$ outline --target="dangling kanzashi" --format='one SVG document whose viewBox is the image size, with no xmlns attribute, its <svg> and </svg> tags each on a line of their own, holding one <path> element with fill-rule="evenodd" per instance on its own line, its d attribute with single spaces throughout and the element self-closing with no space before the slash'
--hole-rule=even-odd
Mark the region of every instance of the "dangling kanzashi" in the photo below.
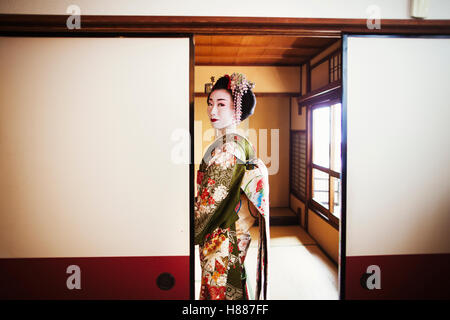
<svg viewBox="0 0 450 320">
<path fill-rule="evenodd" d="M 238 124 L 240 121 L 242 113 L 242 96 L 249 90 L 253 90 L 255 83 L 247 80 L 245 75 L 240 73 L 233 73 L 230 78 L 229 74 L 224 76 L 229 79 L 228 88 L 231 89 L 235 107 L 235 113 L 234 124 Z"/>
</svg>

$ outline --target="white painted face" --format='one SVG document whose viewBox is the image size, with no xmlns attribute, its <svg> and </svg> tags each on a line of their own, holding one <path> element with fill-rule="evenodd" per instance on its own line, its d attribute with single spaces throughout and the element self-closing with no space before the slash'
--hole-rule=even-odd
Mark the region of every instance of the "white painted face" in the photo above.
<svg viewBox="0 0 450 320">
<path fill-rule="evenodd" d="M 217 89 L 212 92 L 209 99 L 208 104 L 207 112 L 211 122 L 212 126 L 217 129 L 222 129 L 227 127 L 233 124 L 234 112 L 234 103 L 231 95 L 227 90 L 223 89 Z"/>
</svg>

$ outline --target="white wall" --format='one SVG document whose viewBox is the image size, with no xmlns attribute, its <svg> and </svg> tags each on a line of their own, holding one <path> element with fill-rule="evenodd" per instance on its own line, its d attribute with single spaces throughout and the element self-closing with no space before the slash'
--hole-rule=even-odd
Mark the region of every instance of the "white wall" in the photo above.
<svg viewBox="0 0 450 320">
<path fill-rule="evenodd" d="M 0 5 L 0 13 L 47 14 L 65 14 L 68 6 L 74 4 L 80 7 L 82 15 L 152 15 L 185 16 L 237 16 L 260 17 L 294 17 L 317 18 L 369 18 L 368 7 L 374 5 L 380 9 L 381 19 L 409 19 L 409 0 L 289 0 L 268 1 L 252 0 L 243 1 L 237 0 L 230 0 L 226 2 L 215 0 L 206 1 L 200 0 L 181 1 L 177 0 L 86 0 L 36 0 L 32 1 L 26 0 L 1 0 Z M 450 19 L 450 0 L 431 0 L 428 19 Z"/>
<path fill-rule="evenodd" d="M 450 39 L 365 37 L 348 37 L 347 161 L 347 256 L 403 254 L 450 253 L 450 127 L 448 123 L 450 116 L 450 93 L 449 89 L 450 61 Z"/>
<path fill-rule="evenodd" d="M 294 66 L 195 66 L 195 92 L 204 92 L 205 83 L 211 82 L 211 76 L 215 77 L 216 82 L 220 76 L 227 74 L 231 75 L 234 72 L 239 72 L 245 74 L 247 78 L 256 83 L 255 84 L 254 93 L 268 92 L 274 93 L 298 92 L 300 84 L 300 80 L 299 76 L 300 72 L 300 67 Z"/>
<path fill-rule="evenodd" d="M 0 182 L 0 258 L 52 257 L 139 256 L 189 255 L 189 164 L 175 164 L 171 158 L 175 143 L 189 149 L 189 140 L 178 142 L 171 141 L 173 130 L 180 129 L 189 130 L 189 38 L 30 38 L 0 37 Z"/>
</svg>

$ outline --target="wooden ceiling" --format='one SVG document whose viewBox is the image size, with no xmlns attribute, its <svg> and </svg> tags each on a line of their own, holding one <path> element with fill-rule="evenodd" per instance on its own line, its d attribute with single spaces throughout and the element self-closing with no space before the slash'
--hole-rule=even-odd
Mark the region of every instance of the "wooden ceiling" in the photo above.
<svg viewBox="0 0 450 320">
<path fill-rule="evenodd" d="M 333 38 L 300 37 L 294 36 L 256 36 L 226 35 L 197 35 L 194 37 L 195 47 L 195 66 L 216 65 L 214 66 L 222 65 L 226 66 L 230 65 L 249 66 L 297 66 L 309 60 L 339 39 Z"/>
</svg>

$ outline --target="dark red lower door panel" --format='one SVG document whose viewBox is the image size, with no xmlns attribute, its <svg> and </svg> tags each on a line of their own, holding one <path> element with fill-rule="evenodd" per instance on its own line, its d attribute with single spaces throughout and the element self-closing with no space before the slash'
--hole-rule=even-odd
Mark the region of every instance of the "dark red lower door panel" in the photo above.
<svg viewBox="0 0 450 320">
<path fill-rule="evenodd" d="M 46 258 L 0 259 L 0 299 L 189 299 L 190 286 L 189 273 L 189 256 L 163 256 L 141 257 L 102 257 Z M 67 280 L 73 273 L 67 273 L 67 268 L 73 264 L 79 267 L 81 289 L 68 289 Z"/>
<path fill-rule="evenodd" d="M 345 292 L 346 299 L 450 299 L 450 254 L 415 254 L 413 255 L 390 255 L 368 256 L 350 256 L 346 257 Z M 362 279 L 369 265 L 377 265 L 380 269 L 380 276 L 381 289 L 368 289 L 363 286 L 365 279 Z"/>
</svg>

